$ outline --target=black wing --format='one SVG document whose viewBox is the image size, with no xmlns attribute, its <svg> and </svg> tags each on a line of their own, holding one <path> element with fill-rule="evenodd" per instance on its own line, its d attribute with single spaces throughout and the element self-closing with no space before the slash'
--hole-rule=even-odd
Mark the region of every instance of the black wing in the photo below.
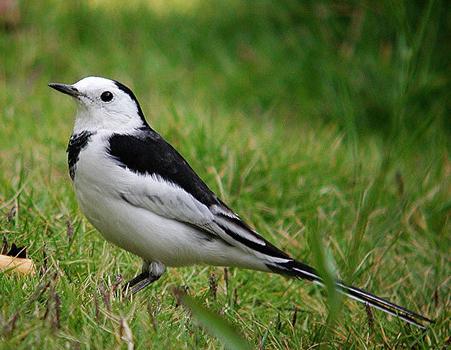
<svg viewBox="0 0 451 350">
<path fill-rule="evenodd" d="M 183 157 L 157 133 L 148 127 L 143 130 L 139 130 L 136 135 L 113 134 L 109 140 L 109 154 L 121 166 L 139 174 L 156 175 L 168 182 L 181 188 L 196 199 L 208 212 L 199 211 L 199 206 L 192 203 L 180 203 L 193 209 L 191 218 L 187 217 L 188 212 L 182 212 L 177 208 L 170 206 L 168 198 L 159 198 L 160 213 L 164 213 L 169 217 L 175 218 L 186 223 L 195 225 L 204 231 L 207 225 L 211 232 L 219 236 L 228 243 L 245 249 L 250 252 L 255 251 L 268 256 L 286 259 L 290 259 L 288 255 L 263 238 L 243 221 L 224 203 L 215 195 L 194 171 Z M 136 205 L 142 205 L 139 200 L 131 194 L 121 194 L 125 199 Z M 165 206 L 164 210 L 161 206 Z"/>
<path fill-rule="evenodd" d="M 109 154 L 118 161 L 119 165 L 125 167 L 134 172 L 141 174 L 158 175 L 162 178 L 180 187 L 190 194 L 199 201 L 208 207 L 214 204 L 220 204 L 219 199 L 200 178 L 181 155 L 155 131 L 151 130 L 140 132 L 135 136 L 129 135 L 113 134 L 109 140 Z"/>
</svg>

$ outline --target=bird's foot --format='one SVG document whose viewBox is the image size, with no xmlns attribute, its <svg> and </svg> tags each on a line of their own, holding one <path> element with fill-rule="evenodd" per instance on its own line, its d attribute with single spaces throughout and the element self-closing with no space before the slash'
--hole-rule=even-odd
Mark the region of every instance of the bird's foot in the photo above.
<svg viewBox="0 0 451 350">
<path fill-rule="evenodd" d="M 162 276 L 165 271 L 165 267 L 162 263 L 158 262 L 154 262 L 148 263 L 144 262 L 142 272 L 138 275 L 126 283 L 123 288 L 123 292 L 126 294 L 134 294 L 138 292 L 157 280 Z"/>
</svg>

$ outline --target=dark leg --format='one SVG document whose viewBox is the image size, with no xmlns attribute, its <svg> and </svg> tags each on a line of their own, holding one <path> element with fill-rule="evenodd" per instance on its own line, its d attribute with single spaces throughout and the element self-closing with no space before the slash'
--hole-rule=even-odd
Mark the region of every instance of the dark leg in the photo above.
<svg viewBox="0 0 451 350">
<path fill-rule="evenodd" d="M 141 281 L 147 279 L 148 275 L 149 276 L 148 272 L 143 272 L 138 275 L 134 277 L 134 278 L 127 282 L 124 288 L 130 288 L 132 287 Z"/>
<path fill-rule="evenodd" d="M 125 284 L 124 289 L 125 292 L 129 291 L 132 295 L 143 289 L 160 278 L 165 271 L 165 267 L 162 263 L 158 262 L 153 262 L 149 263 L 145 261 L 143 263 L 142 272 L 131 280 Z"/>
</svg>

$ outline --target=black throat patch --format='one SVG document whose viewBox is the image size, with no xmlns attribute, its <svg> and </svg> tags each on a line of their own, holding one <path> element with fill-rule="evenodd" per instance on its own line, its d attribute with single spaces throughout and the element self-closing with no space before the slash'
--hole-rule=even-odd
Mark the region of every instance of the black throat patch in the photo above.
<svg viewBox="0 0 451 350">
<path fill-rule="evenodd" d="M 77 134 L 73 134 L 71 137 L 67 148 L 68 158 L 69 173 L 72 180 L 73 180 L 75 175 L 76 163 L 78 162 L 79 158 L 80 151 L 85 148 L 90 138 L 94 133 L 88 131 L 84 131 Z"/>
</svg>

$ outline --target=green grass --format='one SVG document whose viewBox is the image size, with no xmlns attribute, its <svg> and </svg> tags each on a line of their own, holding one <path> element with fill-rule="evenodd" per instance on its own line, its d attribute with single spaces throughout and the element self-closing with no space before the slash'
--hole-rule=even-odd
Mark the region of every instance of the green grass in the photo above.
<svg viewBox="0 0 451 350">
<path fill-rule="evenodd" d="M 131 342 L 138 348 L 217 348 L 223 346 L 220 330 L 199 305 L 219 314 L 254 347 L 269 349 L 326 348 L 443 348 L 450 340 L 450 260 L 450 186 L 449 45 L 445 45 L 450 23 L 444 2 L 434 1 L 422 6 L 400 1 L 358 4 L 351 2 L 214 2 L 193 1 L 189 7 L 180 2 L 126 6 L 99 1 L 94 4 L 51 1 L 22 1 L 20 25 L 0 31 L 0 234 L 10 242 L 26 246 L 40 273 L 30 277 L 0 272 L 0 348 L 125 348 Z M 129 279 L 141 268 L 139 259 L 105 242 L 79 212 L 67 171 L 65 148 L 72 129 L 74 103 L 47 88 L 47 82 L 73 82 L 86 75 L 114 77 L 135 90 L 149 122 L 186 157 L 211 188 L 267 238 L 292 255 L 323 270 L 335 270 L 345 280 L 437 320 L 425 333 L 375 310 L 370 318 L 361 304 L 337 298 L 307 283 L 252 271 L 228 269 L 208 267 L 170 268 L 165 276 L 148 289 L 129 300 L 114 292 L 120 278 Z M 185 286 L 198 303 L 193 313 L 180 305 L 172 290 Z M 217 281 L 217 294 L 213 293 L 212 280 Z M 212 329 L 202 328 L 211 321 Z"/>
</svg>

